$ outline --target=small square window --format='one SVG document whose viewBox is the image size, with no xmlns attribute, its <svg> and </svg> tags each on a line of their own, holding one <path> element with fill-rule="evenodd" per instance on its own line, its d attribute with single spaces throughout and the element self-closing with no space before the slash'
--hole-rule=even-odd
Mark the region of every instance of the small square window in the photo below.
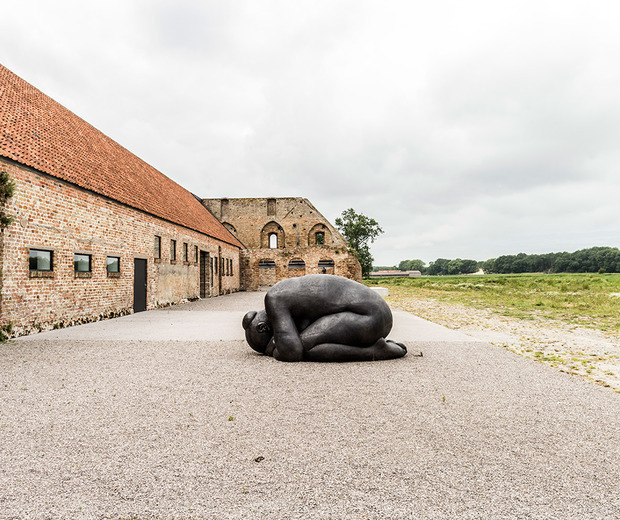
<svg viewBox="0 0 620 520">
<path fill-rule="evenodd" d="M 154 258 L 156 259 L 160 259 L 161 257 L 161 237 L 159 236 L 155 236 L 154 239 Z"/>
<path fill-rule="evenodd" d="M 83 254 L 75 253 L 74 256 L 74 271 L 79 273 L 84 272 L 91 272 L 91 255 L 87 254 Z"/>
<path fill-rule="evenodd" d="M 189 261 L 188 250 L 188 245 L 187 243 L 183 243 L 183 260 L 184 262 L 188 262 Z"/>
<path fill-rule="evenodd" d="M 170 261 L 176 261 L 176 240 L 172 239 L 171 238 L 170 245 Z"/>
<path fill-rule="evenodd" d="M 118 257 L 108 256 L 106 261 L 107 265 L 107 272 L 110 273 L 120 273 L 120 257 Z"/>
<path fill-rule="evenodd" d="M 44 250 L 30 249 L 29 252 L 29 269 L 32 271 L 53 271 L 53 252 Z"/>
</svg>

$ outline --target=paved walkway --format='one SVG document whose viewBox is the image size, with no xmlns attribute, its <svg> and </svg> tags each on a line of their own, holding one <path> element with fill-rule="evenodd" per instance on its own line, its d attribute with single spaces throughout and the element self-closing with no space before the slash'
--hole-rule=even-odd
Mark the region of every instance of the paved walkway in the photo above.
<svg viewBox="0 0 620 520">
<path fill-rule="evenodd" d="M 244 343 L 240 320 L 246 310 L 259 307 L 263 293 L 237 294 L 19 339 L 0 346 L 0 518 L 174 518 L 363 519 L 406 518 L 510 519 L 514 518 L 620 519 L 620 395 L 397 310 L 392 337 L 425 354 L 386 362 L 337 364 L 285 364 L 256 354 Z"/>
</svg>

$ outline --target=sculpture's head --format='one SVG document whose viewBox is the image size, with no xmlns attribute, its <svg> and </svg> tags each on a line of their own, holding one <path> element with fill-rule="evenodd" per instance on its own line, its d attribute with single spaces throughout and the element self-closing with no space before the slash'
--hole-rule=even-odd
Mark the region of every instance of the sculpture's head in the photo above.
<svg viewBox="0 0 620 520">
<path fill-rule="evenodd" d="M 242 323 L 245 333 L 246 339 L 251 348 L 260 353 L 265 353 L 266 348 L 273 335 L 272 328 L 265 310 L 259 311 L 249 311 L 244 317 Z"/>
</svg>

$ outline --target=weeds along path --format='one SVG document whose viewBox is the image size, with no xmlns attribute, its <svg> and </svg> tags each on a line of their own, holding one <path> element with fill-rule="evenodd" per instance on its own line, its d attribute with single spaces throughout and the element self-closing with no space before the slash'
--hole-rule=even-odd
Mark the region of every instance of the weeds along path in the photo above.
<svg viewBox="0 0 620 520">
<path fill-rule="evenodd" d="M 584 377 L 595 383 L 612 389 L 620 394 L 620 334 L 613 332 L 605 332 L 539 316 L 530 316 L 526 319 L 503 315 L 498 311 L 477 308 L 463 304 L 446 302 L 406 291 L 398 287 L 389 286 L 390 294 L 387 300 L 391 307 L 407 311 L 428 320 L 465 333 L 545 364 L 564 372 Z"/>
</svg>

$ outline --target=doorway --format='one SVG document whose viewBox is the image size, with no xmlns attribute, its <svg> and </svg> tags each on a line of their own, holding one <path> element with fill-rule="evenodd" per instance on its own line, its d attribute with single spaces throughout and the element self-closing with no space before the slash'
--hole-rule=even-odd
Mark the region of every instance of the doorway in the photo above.
<svg viewBox="0 0 620 520">
<path fill-rule="evenodd" d="M 199 292 L 200 298 L 206 298 L 210 296 L 210 278 L 209 273 L 210 263 L 209 253 L 202 251 L 200 253 L 199 281 L 200 285 L 200 290 Z"/>
<path fill-rule="evenodd" d="M 145 311 L 147 307 L 147 263 L 147 259 L 140 259 L 136 258 L 134 261 L 134 300 L 133 309 L 134 313 Z"/>
</svg>

